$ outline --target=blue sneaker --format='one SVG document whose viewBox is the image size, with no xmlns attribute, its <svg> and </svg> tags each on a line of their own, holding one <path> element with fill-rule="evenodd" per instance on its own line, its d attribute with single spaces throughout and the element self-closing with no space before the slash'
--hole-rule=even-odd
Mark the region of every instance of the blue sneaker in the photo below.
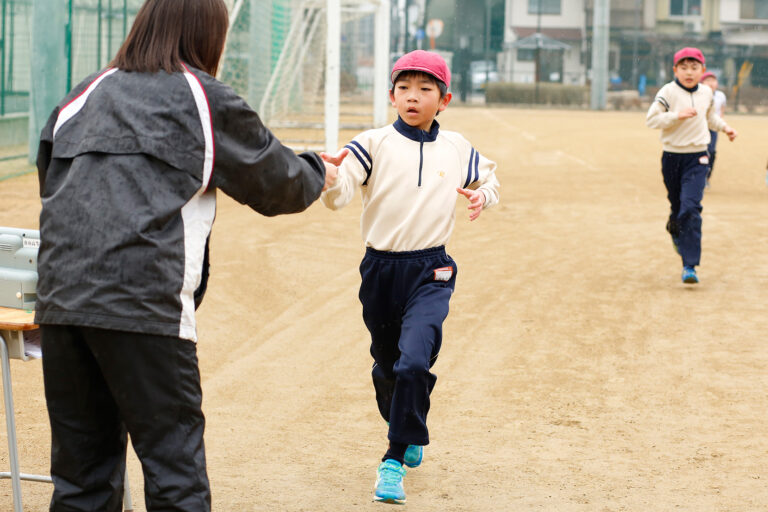
<svg viewBox="0 0 768 512">
<path fill-rule="evenodd" d="M 404 455 L 404 461 L 405 465 L 411 468 L 417 467 L 421 464 L 423 457 L 423 446 L 413 445 L 409 445 Z"/>
<path fill-rule="evenodd" d="M 377 479 L 375 485 L 374 501 L 395 504 L 405 504 L 406 498 L 403 486 L 403 481 L 406 471 L 399 462 L 392 459 L 387 459 L 378 466 L 377 473 Z"/>
<path fill-rule="evenodd" d="M 699 279 L 693 266 L 684 266 L 682 273 L 682 282 L 688 284 L 694 284 L 699 283 Z"/>
</svg>

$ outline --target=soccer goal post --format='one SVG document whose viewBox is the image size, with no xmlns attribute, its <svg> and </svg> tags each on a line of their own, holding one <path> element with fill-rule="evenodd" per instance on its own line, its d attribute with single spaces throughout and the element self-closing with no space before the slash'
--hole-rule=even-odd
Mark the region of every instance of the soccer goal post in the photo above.
<svg viewBox="0 0 768 512">
<path fill-rule="evenodd" d="M 233 0 L 230 9 L 231 23 L 227 46 L 221 67 L 220 78 L 234 87 L 257 111 L 267 125 L 288 145 L 298 150 L 335 151 L 338 147 L 339 131 L 357 131 L 386 124 L 389 56 L 390 0 Z"/>
</svg>

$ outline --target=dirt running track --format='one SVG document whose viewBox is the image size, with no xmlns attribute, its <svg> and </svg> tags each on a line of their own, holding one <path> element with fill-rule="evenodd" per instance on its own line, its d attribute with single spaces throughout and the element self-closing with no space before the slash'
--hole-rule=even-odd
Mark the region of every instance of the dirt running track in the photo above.
<svg viewBox="0 0 768 512">
<path fill-rule="evenodd" d="M 441 354 L 434 370 L 438 376 L 430 418 L 432 440 L 424 464 L 406 475 L 407 511 L 768 511 L 768 237 L 768 188 L 765 183 L 767 117 L 729 116 L 741 136 L 733 145 L 721 139 L 713 184 L 704 197 L 704 236 L 700 286 L 684 286 L 679 281 L 680 262 L 664 229 L 668 207 L 660 173 L 658 132 L 643 127 L 644 113 L 451 108 L 439 118 L 445 128 L 463 132 L 479 150 L 498 162 L 503 202 L 471 224 L 460 200 L 456 230 L 448 249 L 460 267 Z M 209 474 L 216 511 L 384 511 L 392 506 L 370 503 L 375 468 L 384 449 L 386 428 L 377 413 L 369 373 L 368 339 L 357 298 L 362 247 L 359 234 L 360 199 L 338 213 L 316 204 L 303 214 L 269 219 L 252 213 L 221 194 L 212 241 L 213 275 L 198 317 Z M 23 472 L 47 472 L 49 433 L 44 406 L 40 362 L 12 362 Z M 35 174 L 0 181 L 0 225 L 36 227 L 39 207 Z M 47 511 L 50 485 L 24 482 L 26 511 Z M 131 452 L 128 467 L 136 510 L 144 510 L 140 466 Z M 11 510 L 10 481 L 0 481 L 0 510 Z M 0 429 L 0 464 L 8 466 L 4 420 Z"/>
</svg>

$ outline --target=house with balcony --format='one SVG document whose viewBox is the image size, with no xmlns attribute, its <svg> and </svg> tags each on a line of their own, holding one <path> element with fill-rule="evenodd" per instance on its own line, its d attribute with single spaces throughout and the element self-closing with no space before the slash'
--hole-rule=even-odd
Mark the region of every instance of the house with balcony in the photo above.
<svg viewBox="0 0 768 512">
<path fill-rule="evenodd" d="M 586 82 L 586 68 L 584 60 L 584 37 L 585 17 L 584 0 L 505 0 L 505 20 L 503 49 L 499 57 L 499 73 L 503 81 L 522 83 L 549 82 L 582 85 Z"/>
<path fill-rule="evenodd" d="M 723 74 L 730 79 L 729 85 L 735 83 L 744 63 L 750 64 L 751 72 L 745 78 L 745 84 L 768 88 L 768 0 L 720 0 L 720 34 L 723 45 L 721 46 Z"/>
<path fill-rule="evenodd" d="M 581 85 L 588 83 L 592 49 L 591 45 L 594 15 L 594 0 L 507 0 L 503 52 L 499 57 L 502 79 L 515 82 L 534 82 L 538 76 L 538 81 Z M 647 75 L 651 62 L 652 49 L 649 41 L 656 25 L 656 0 L 610 0 L 609 70 L 614 88 L 636 87 L 639 75 Z M 535 62 L 537 50 L 539 54 L 538 74 Z"/>
</svg>

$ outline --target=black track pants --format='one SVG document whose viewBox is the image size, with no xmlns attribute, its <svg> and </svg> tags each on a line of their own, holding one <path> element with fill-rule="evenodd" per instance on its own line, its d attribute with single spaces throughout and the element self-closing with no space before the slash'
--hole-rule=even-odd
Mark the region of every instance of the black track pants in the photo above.
<svg viewBox="0 0 768 512">
<path fill-rule="evenodd" d="M 177 338 L 80 327 L 43 325 L 42 329 L 43 369 L 45 392 L 52 434 L 51 471 L 54 487 L 50 510 L 54 512 L 87 511 L 122 511 L 122 505 L 127 431 L 143 468 L 146 506 L 147 511 L 210 511 L 210 494 L 203 443 L 204 419 L 201 408 L 202 395 L 195 343 Z"/>
</svg>

